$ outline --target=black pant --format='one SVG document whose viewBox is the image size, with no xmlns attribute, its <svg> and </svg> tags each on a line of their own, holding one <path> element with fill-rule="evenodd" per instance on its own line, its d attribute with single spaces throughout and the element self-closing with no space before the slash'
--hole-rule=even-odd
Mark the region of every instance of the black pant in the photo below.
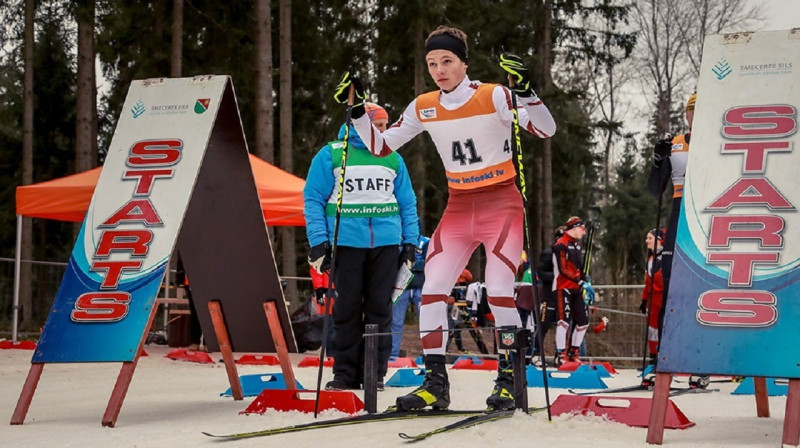
<svg viewBox="0 0 800 448">
<path fill-rule="evenodd" d="M 391 296 L 398 270 L 399 247 L 395 245 L 369 248 L 338 247 L 335 276 L 335 285 L 337 292 L 333 316 L 335 333 L 333 343 L 335 353 L 333 371 L 335 379 L 353 383 L 363 383 L 364 352 L 365 342 L 363 337 L 365 324 L 377 324 L 379 333 L 391 332 L 392 312 Z M 378 379 L 386 375 L 387 365 L 391 350 L 391 336 L 379 336 L 378 345 Z"/>
<path fill-rule="evenodd" d="M 659 341 L 661 341 L 663 322 L 667 305 L 669 290 L 669 285 L 675 245 L 682 198 L 681 197 L 672 199 L 672 209 L 666 234 L 663 245 L 662 256 L 662 269 L 663 283 L 662 304 L 659 311 L 658 329 L 659 337 Z"/>
</svg>

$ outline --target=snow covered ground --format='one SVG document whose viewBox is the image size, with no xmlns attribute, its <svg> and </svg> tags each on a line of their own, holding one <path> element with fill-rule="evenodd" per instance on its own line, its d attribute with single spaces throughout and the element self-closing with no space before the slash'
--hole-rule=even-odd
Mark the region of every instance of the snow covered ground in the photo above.
<svg viewBox="0 0 800 448">
<path fill-rule="evenodd" d="M 296 412 L 280 413 L 271 410 L 263 415 L 238 415 L 253 400 L 236 401 L 218 396 L 229 387 L 223 364 L 205 365 L 173 361 L 164 357 L 169 348 L 149 345 L 146 349 L 150 356 L 141 358 L 115 428 L 103 428 L 100 423 L 120 367 L 120 363 L 102 364 L 47 364 L 23 426 L 8 425 L 30 365 L 31 351 L 0 350 L 0 409 L 6 420 L 0 423 L 0 447 L 58 447 L 180 447 L 211 446 L 223 443 L 227 446 L 358 447 L 388 447 L 405 445 L 397 432 L 419 433 L 455 420 L 441 418 L 399 422 L 384 422 L 317 430 L 230 442 L 219 442 L 202 435 L 201 431 L 223 434 L 256 430 L 312 421 L 313 415 Z M 673 401 L 697 425 L 686 430 L 666 430 L 663 442 L 665 447 L 780 447 L 786 397 L 770 397 L 771 418 L 757 418 L 754 397 L 729 395 L 736 386 L 730 382 L 711 385 L 721 392 L 674 397 Z M 431 438 L 416 445 L 435 447 L 584 446 L 593 447 L 645 447 L 646 430 L 605 421 L 601 417 L 561 416 L 548 423 L 545 412 L 528 416 L 520 413 L 511 418 Z M 452 409 L 481 409 L 490 391 L 494 374 L 489 372 L 459 370 L 450 372 Z M 610 388 L 638 383 L 634 370 L 623 370 L 606 381 Z M 378 396 L 378 409 L 392 405 L 396 396 L 409 392 L 409 388 L 388 388 Z M 317 368 L 294 368 L 297 379 L 307 388 L 314 388 Z M 238 366 L 239 374 L 280 373 L 279 366 Z M 544 406 L 544 390 L 531 388 L 529 392 L 530 406 Z M 561 389 L 551 389 L 551 400 L 568 391 Z M 343 417 L 339 412 L 325 412 L 321 418 Z M 651 393 L 639 392 L 629 396 L 649 397 Z M 292 355 L 295 366 L 304 355 Z M 330 379 L 330 369 L 325 369 L 323 381 Z M 215 361 L 222 358 L 217 352 L 211 355 Z"/>
</svg>

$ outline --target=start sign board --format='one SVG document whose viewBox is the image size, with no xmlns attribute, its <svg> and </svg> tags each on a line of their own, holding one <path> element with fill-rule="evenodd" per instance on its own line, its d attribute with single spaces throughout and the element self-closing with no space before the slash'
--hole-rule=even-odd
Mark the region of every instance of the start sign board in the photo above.
<svg viewBox="0 0 800 448">
<path fill-rule="evenodd" d="M 800 378 L 800 246 L 800 138 L 798 116 L 800 105 L 800 30 L 708 36 L 705 41 L 691 143 L 658 366 L 658 371 L 791 378 Z"/>
<path fill-rule="evenodd" d="M 32 362 L 106 362 L 134 360 L 171 256 L 178 241 L 207 342 L 213 349 L 216 342 L 206 307 L 209 300 L 221 300 L 231 332 L 232 345 L 248 351 L 269 351 L 269 339 L 262 305 L 267 299 L 278 301 L 283 328 L 291 329 L 253 177 L 230 78 L 210 75 L 191 78 L 134 81 L 131 86 L 92 200 Z M 286 339 L 294 347 L 290 329 Z M 254 335 L 240 334 L 252 328 Z M 239 269 L 237 261 L 249 268 Z"/>
</svg>

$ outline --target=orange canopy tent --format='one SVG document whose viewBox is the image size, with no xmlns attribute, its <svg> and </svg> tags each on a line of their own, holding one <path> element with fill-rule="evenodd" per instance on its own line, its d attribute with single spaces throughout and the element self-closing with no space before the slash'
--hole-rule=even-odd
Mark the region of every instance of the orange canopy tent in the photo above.
<svg viewBox="0 0 800 448">
<path fill-rule="evenodd" d="M 15 262 L 14 301 L 12 339 L 16 344 L 17 338 L 21 234 L 22 230 L 22 216 L 66 221 L 79 222 L 83 221 L 99 178 L 102 166 L 94 169 L 61 178 L 35 184 L 17 187 L 16 192 L 17 234 Z M 251 154 L 249 159 L 255 180 L 266 225 L 275 226 L 304 226 L 303 205 L 303 189 L 305 181 Z"/>
<path fill-rule="evenodd" d="M 25 186 L 21 186 L 16 189 L 16 215 L 65 221 L 82 222 L 87 210 L 102 168 L 98 168 L 53 180 Z M 304 226 L 302 191 L 305 181 L 251 154 L 250 158 L 251 168 L 255 178 L 265 222 L 271 226 Z"/>
</svg>

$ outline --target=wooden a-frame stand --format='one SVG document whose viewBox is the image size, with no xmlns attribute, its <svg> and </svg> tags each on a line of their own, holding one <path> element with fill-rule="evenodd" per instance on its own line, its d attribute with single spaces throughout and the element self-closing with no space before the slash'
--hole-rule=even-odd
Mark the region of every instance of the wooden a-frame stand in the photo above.
<svg viewBox="0 0 800 448">
<path fill-rule="evenodd" d="M 225 323 L 223 311 L 219 301 L 209 301 L 208 306 L 215 333 L 226 369 L 234 400 L 243 400 L 243 393 L 231 347 L 228 330 Z M 296 382 L 280 322 L 276 306 L 274 301 L 265 301 L 263 305 L 271 335 L 280 364 L 287 390 L 296 389 Z"/>
<path fill-rule="evenodd" d="M 156 314 L 157 307 L 154 306 L 150 313 L 146 327 L 138 346 L 134 360 L 123 363 L 102 420 L 102 425 L 106 427 L 114 427 L 126 395 L 150 328 Z M 237 371 L 227 328 L 225 323 L 223 311 L 219 301 L 209 301 L 208 306 L 214 329 L 220 348 L 234 400 L 243 400 L 243 393 Z M 263 305 L 266 315 L 269 328 L 281 366 L 287 389 L 296 389 L 296 382 L 280 322 L 276 306 L 274 301 L 265 301 Z M 11 426 L 23 424 L 44 368 L 45 363 L 32 363 L 10 422 Z"/>
<path fill-rule="evenodd" d="M 670 389 L 672 378 L 672 373 L 657 373 L 656 377 L 646 443 L 661 445 L 663 441 L 663 436 Z M 800 379 L 790 379 L 784 421 L 782 444 L 797 447 L 800 443 Z M 766 380 L 762 377 L 755 377 L 754 381 L 757 416 L 766 418 L 770 417 Z"/>
</svg>

